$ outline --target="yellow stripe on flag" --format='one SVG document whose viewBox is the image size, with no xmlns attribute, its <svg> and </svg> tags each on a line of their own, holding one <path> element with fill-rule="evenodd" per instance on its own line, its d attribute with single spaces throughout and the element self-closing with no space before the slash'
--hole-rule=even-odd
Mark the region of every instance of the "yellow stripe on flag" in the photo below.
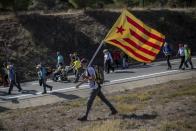
<svg viewBox="0 0 196 131">
<path fill-rule="evenodd" d="M 104 42 L 111 44 L 121 49 L 127 54 L 131 57 L 141 62 L 149 63 L 155 60 L 156 56 L 159 52 L 163 44 L 165 38 L 162 34 L 155 30 L 149 27 L 126 10 L 124 10 L 119 17 L 104 39 Z"/>
</svg>

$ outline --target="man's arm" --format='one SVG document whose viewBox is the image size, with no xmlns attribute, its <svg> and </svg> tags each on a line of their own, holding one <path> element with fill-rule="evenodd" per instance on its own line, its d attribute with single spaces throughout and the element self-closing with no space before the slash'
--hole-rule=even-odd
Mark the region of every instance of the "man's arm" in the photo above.
<svg viewBox="0 0 196 131">
<path fill-rule="evenodd" d="M 95 76 L 90 76 L 92 77 L 87 76 L 83 76 L 83 81 L 75 86 L 77 87 L 75 88 L 80 88 L 78 87 L 85 83 L 89 80 L 95 80 Z"/>
</svg>

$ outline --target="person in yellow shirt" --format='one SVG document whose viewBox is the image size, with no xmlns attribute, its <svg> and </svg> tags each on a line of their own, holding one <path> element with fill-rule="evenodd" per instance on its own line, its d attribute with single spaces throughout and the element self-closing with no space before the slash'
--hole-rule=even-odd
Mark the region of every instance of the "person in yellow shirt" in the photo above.
<svg viewBox="0 0 196 131">
<path fill-rule="evenodd" d="M 74 83 L 77 83 L 82 73 L 83 69 L 81 65 L 81 64 L 80 60 L 76 59 L 75 59 L 73 63 L 72 67 L 75 71 L 76 77 L 74 81 Z"/>
</svg>

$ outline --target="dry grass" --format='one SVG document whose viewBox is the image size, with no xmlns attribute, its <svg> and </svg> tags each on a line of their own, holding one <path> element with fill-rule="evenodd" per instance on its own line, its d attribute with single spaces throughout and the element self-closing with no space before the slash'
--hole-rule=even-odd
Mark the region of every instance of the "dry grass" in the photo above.
<svg viewBox="0 0 196 131">
<path fill-rule="evenodd" d="M 141 101 L 146 101 L 150 99 L 151 99 L 152 94 L 149 92 L 143 92 L 145 93 L 141 93 L 137 95 L 137 99 Z"/>
<path fill-rule="evenodd" d="M 97 123 L 90 124 L 89 126 L 84 127 L 80 129 L 76 129 L 76 130 L 81 131 L 121 131 L 120 125 L 121 121 L 119 120 L 109 120 L 105 121 Z"/>
<path fill-rule="evenodd" d="M 180 131 L 184 131 L 192 127 L 187 123 L 186 122 L 181 120 L 176 120 L 178 121 L 165 121 L 161 122 L 160 129 L 160 131 L 170 131 L 175 130 Z"/>
<path fill-rule="evenodd" d="M 158 85 L 117 93 L 111 94 L 113 95 L 106 96 L 116 108 L 120 114 L 113 116 L 108 116 L 107 111 L 109 111 L 101 101 L 97 98 L 90 114 L 87 122 L 80 122 L 76 120 L 84 111 L 85 113 L 87 99 L 79 99 L 67 102 L 63 102 L 52 105 L 47 105 L 38 107 L 34 107 L 23 109 L 11 110 L 0 113 L 0 130 L 58 130 L 81 131 L 128 131 L 132 130 L 141 131 L 155 130 L 164 131 L 169 131 L 173 130 L 178 131 L 192 131 L 196 129 L 196 116 L 195 112 L 196 94 L 196 80 L 194 79 L 187 81 L 174 81 L 164 84 Z M 154 111 L 157 115 L 154 117 Z"/>
<path fill-rule="evenodd" d="M 188 87 L 184 86 L 186 87 L 181 87 L 181 89 L 180 89 L 176 92 L 172 92 L 165 96 L 163 97 L 166 99 L 171 99 L 176 97 L 187 96 L 196 96 L 196 85 L 190 85 L 192 86 L 189 85 Z"/>
<path fill-rule="evenodd" d="M 140 107 L 138 105 L 130 104 L 123 103 L 119 103 L 116 105 L 116 109 L 117 108 L 119 112 L 123 113 L 127 113 L 134 112 Z"/>
</svg>

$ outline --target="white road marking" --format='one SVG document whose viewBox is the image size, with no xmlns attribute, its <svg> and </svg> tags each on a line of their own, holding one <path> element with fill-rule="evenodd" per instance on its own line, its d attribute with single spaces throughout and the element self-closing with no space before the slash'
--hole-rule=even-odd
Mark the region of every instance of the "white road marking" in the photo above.
<svg viewBox="0 0 196 131">
<path fill-rule="evenodd" d="M 107 83 L 107 85 L 122 81 L 128 80 L 132 80 L 133 78 L 133 80 L 137 78 L 141 78 L 153 76 L 164 74 L 170 73 L 173 72 L 177 72 L 180 70 L 170 70 L 172 71 L 167 71 L 156 73 L 144 75 L 134 77 L 130 77 L 126 78 L 113 80 Z M 66 88 L 58 89 L 52 91 L 48 91 L 48 93 L 57 92 L 69 90 L 73 89 L 77 89 L 74 87 L 70 87 Z M 22 98 L 20 97 L 34 96 L 34 95 L 30 94 L 23 94 L 25 95 L 20 95 L 8 97 L 7 99 Z M 81 88 L 79 89 L 84 88 L 88 88 L 88 85 L 86 84 L 79 87 Z M 35 95 L 42 95 L 41 94 L 42 92 L 37 92 Z"/>
<path fill-rule="evenodd" d="M 110 81 L 110 83 L 113 83 L 121 81 L 134 79 L 139 78 L 141 78 L 153 76 L 163 74 L 171 73 L 172 72 L 176 72 L 180 70 L 170 70 L 172 71 L 168 71 L 156 73 L 144 75 L 133 77 L 126 78 L 114 80 Z"/>
</svg>

